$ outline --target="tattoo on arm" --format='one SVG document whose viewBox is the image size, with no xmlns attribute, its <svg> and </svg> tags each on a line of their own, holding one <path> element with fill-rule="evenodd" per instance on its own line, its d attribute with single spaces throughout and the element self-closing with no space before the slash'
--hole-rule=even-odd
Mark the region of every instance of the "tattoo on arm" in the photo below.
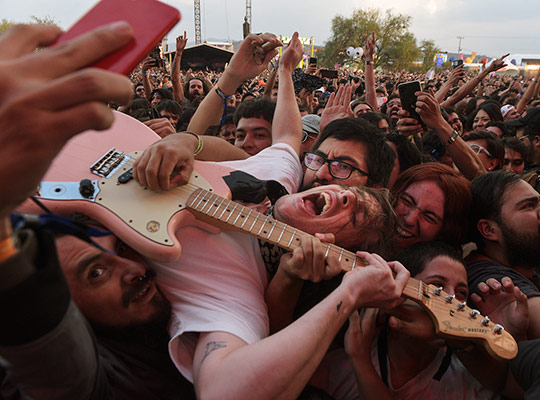
<svg viewBox="0 0 540 400">
<path fill-rule="evenodd" d="M 337 312 L 339 312 L 343 302 L 341 300 L 340 302 L 337 306 Z"/>
<path fill-rule="evenodd" d="M 205 349 L 205 353 L 202 360 L 201 359 L 201 364 L 211 353 L 218 349 L 227 347 L 227 346 L 226 342 L 220 341 L 221 342 L 212 341 L 207 343 Z"/>
</svg>

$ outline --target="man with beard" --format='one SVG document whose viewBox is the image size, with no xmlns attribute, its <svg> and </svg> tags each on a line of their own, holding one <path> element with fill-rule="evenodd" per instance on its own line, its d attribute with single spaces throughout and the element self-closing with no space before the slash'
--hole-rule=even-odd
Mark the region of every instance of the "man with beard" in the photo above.
<svg viewBox="0 0 540 400">
<path fill-rule="evenodd" d="M 530 323 L 528 333 L 528 339 L 540 338 L 540 280 L 536 269 L 540 263 L 540 194 L 516 174 L 506 171 L 497 171 L 484 174 L 472 180 L 473 205 L 471 212 L 471 234 L 478 247 L 478 251 L 473 253 L 467 257 L 469 287 L 476 288 L 479 283 L 495 277 L 499 282 L 504 277 L 510 277 L 516 285 L 527 295 L 530 312 Z"/>
<path fill-rule="evenodd" d="M 196 98 L 202 96 L 206 96 L 210 89 L 208 84 L 203 78 L 195 76 L 188 79 L 184 85 L 184 90 L 185 96 L 189 101 L 193 101 Z"/>
</svg>

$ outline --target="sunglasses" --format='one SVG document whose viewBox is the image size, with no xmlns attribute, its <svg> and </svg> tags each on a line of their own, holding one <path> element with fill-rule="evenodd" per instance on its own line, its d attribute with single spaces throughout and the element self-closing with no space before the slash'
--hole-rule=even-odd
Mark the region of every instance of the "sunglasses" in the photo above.
<svg viewBox="0 0 540 400">
<path fill-rule="evenodd" d="M 482 146 L 477 144 L 469 144 L 469 145 L 474 152 L 478 155 L 481 153 L 484 153 L 487 157 L 492 158 L 493 158 L 489 151 Z"/>
</svg>

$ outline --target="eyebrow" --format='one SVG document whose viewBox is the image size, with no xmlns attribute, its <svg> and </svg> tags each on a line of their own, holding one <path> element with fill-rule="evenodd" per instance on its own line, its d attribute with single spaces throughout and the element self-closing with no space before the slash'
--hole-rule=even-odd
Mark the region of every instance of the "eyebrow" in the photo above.
<svg viewBox="0 0 540 400">
<path fill-rule="evenodd" d="M 435 212 L 431 210 L 422 210 L 421 209 L 422 213 L 431 215 L 435 217 L 441 222 L 443 221 L 443 218 L 440 216 Z M 406 195 L 411 201 L 414 205 L 415 207 L 419 207 L 418 206 L 416 199 L 411 195 L 405 191 L 405 192 L 402 193 L 402 195 Z"/>
<path fill-rule="evenodd" d="M 447 278 L 441 275 L 437 274 L 433 274 L 424 278 L 423 280 L 434 279 L 438 279 L 446 283 L 448 280 Z M 468 285 L 464 282 L 461 282 L 457 283 L 456 287 L 463 287 L 467 289 L 468 291 Z"/>
<path fill-rule="evenodd" d="M 540 200 L 540 196 L 534 196 L 527 198 L 519 201 L 519 202 L 516 203 L 516 207 L 518 207 L 525 203 L 532 202 L 538 203 Z"/>
<path fill-rule="evenodd" d="M 77 268 L 76 273 L 77 277 L 81 277 L 85 272 L 88 268 L 91 265 L 97 260 L 103 256 L 103 253 L 100 252 L 84 258 L 77 263 Z"/>
</svg>

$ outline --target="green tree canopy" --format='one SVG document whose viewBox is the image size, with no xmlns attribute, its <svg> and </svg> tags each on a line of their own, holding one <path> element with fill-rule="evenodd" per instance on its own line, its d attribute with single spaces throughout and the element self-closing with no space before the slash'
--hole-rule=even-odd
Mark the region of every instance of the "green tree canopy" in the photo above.
<svg viewBox="0 0 540 400">
<path fill-rule="evenodd" d="M 361 9 L 354 10 L 352 16 L 348 18 L 338 15 L 332 21 L 332 36 L 325 45 L 322 62 L 326 65 L 341 64 L 349 59 L 345 52 L 348 46 L 356 47 L 363 46 L 365 41 L 365 34 L 375 32 L 377 42 L 376 49 L 377 56 L 375 60 L 375 66 L 380 66 L 384 68 L 401 69 L 409 67 L 411 63 L 419 57 L 420 53 L 414 36 L 409 30 L 411 17 L 401 14 L 395 14 L 390 10 L 370 9 L 365 10 Z"/>
<path fill-rule="evenodd" d="M 422 40 L 419 47 L 422 57 L 423 70 L 424 72 L 428 70 L 435 65 L 435 58 L 436 54 L 442 52 L 435 44 L 433 40 Z"/>
<path fill-rule="evenodd" d="M 48 16 L 42 17 L 38 17 L 34 15 L 30 17 L 30 21 L 22 22 L 18 22 L 10 21 L 4 18 L 0 21 L 0 33 L 1 33 L 13 26 L 19 23 L 43 24 L 48 25 L 52 25 L 59 26 L 57 22 L 52 17 Z"/>
</svg>

